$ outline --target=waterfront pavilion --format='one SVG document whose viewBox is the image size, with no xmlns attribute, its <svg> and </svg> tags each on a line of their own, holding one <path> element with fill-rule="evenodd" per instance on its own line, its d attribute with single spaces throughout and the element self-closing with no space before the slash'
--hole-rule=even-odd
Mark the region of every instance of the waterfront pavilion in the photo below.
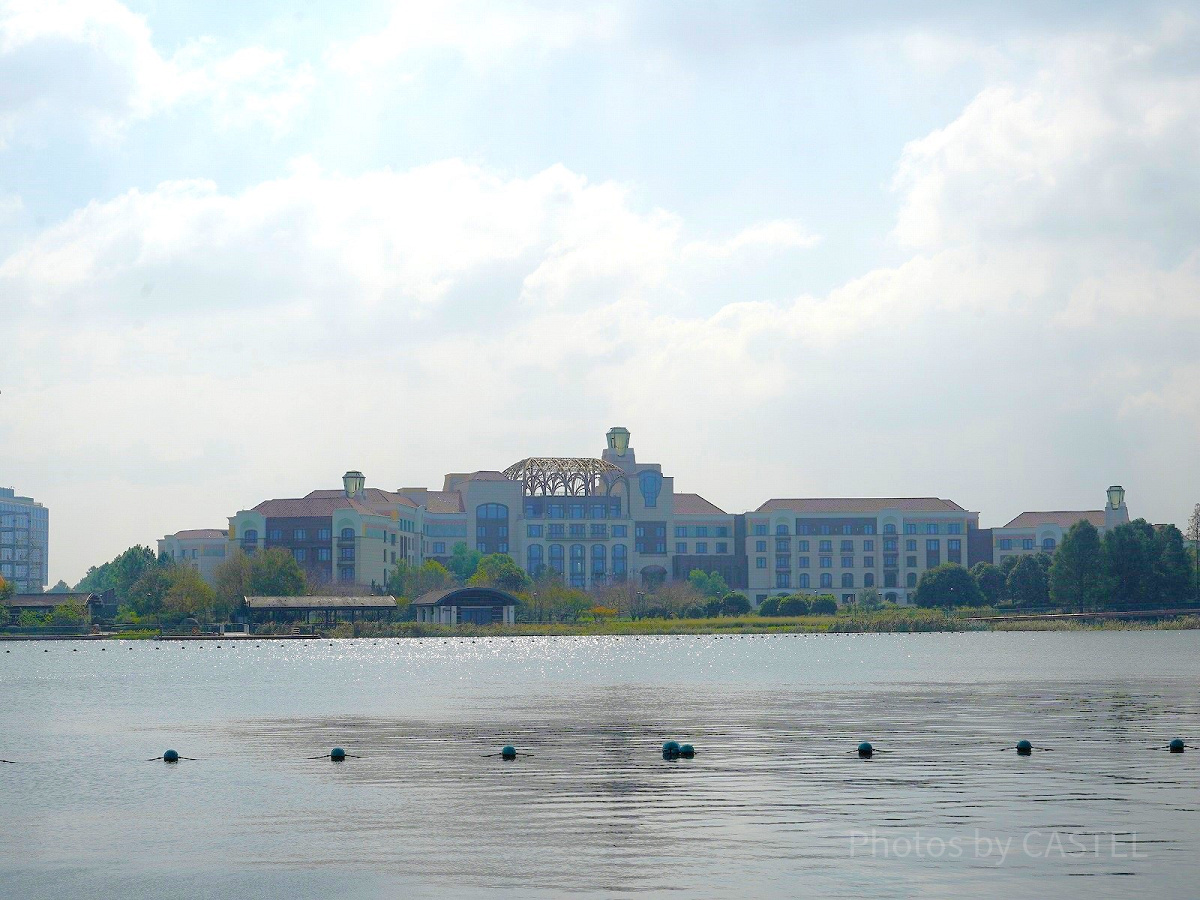
<svg viewBox="0 0 1200 900">
<path fill-rule="evenodd" d="M 247 596 L 243 598 L 246 615 L 249 622 L 255 625 L 265 623 L 319 625 L 329 626 L 341 622 L 392 621 L 396 610 L 396 602 L 393 596 L 365 596 Z"/>
<path fill-rule="evenodd" d="M 415 600 L 412 604 L 419 622 L 453 625 L 464 623 L 483 625 L 501 624 L 506 625 L 515 624 L 515 612 L 518 600 L 514 595 L 498 589 L 482 587 L 464 587 L 431 592 Z"/>
</svg>

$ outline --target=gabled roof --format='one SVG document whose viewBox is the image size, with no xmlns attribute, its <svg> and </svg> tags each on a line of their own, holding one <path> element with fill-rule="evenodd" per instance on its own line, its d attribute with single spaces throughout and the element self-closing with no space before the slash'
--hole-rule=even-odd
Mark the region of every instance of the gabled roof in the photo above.
<svg viewBox="0 0 1200 900">
<path fill-rule="evenodd" d="M 228 537 L 228 531 L 220 529 L 193 529 L 180 531 L 171 536 L 181 540 L 216 539 L 224 539 Z"/>
<path fill-rule="evenodd" d="M 381 515 L 378 511 L 356 500 L 344 497 L 344 493 L 339 492 L 337 497 L 312 497 L 285 499 L 275 499 L 264 501 L 252 509 L 266 517 L 275 518 L 327 517 L 338 510 L 351 509 L 362 514 L 376 516 Z"/>
<path fill-rule="evenodd" d="M 673 501 L 674 514 L 679 515 L 728 515 L 724 511 L 701 496 L 694 493 L 675 493 Z"/>
<path fill-rule="evenodd" d="M 396 606 L 395 598 L 387 595 L 351 596 L 244 596 L 246 606 L 252 609 L 311 609 L 334 608 L 387 608 Z"/>
<path fill-rule="evenodd" d="M 1054 525 L 1066 530 L 1082 519 L 1097 527 L 1103 527 L 1105 523 L 1105 515 L 1104 510 L 1086 510 L 1084 511 L 1027 511 L 1022 513 L 1005 525 L 1004 528 L 1034 528 L 1045 525 Z"/>
<path fill-rule="evenodd" d="M 377 488 L 364 488 L 362 501 L 368 505 L 380 507 L 390 505 L 402 505 L 416 508 L 418 504 L 403 494 L 392 492 Z M 305 499 L 315 499 L 344 498 L 345 494 L 344 490 L 334 489 L 325 490 L 323 489 L 310 492 Z"/>
<path fill-rule="evenodd" d="M 760 506 L 755 512 L 786 511 L 804 513 L 848 513 L 852 514 L 875 513 L 893 509 L 908 512 L 967 512 L 953 501 L 932 497 L 916 498 L 819 498 L 771 499 Z"/>
<path fill-rule="evenodd" d="M 39 607 L 50 608 L 74 602 L 82 604 L 101 603 L 100 597 L 94 593 L 76 592 L 64 592 L 58 593 L 48 592 L 46 593 L 17 593 L 12 596 L 8 605 L 12 607 Z"/>
</svg>

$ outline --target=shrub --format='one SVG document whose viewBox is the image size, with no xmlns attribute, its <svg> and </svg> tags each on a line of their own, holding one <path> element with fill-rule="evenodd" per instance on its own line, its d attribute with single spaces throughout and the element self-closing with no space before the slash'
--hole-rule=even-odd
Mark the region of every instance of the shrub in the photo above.
<svg viewBox="0 0 1200 900">
<path fill-rule="evenodd" d="M 809 606 L 811 615 L 834 615 L 837 611 L 837 602 L 834 597 L 827 595 L 821 595 L 813 598 Z"/>
<path fill-rule="evenodd" d="M 786 597 L 779 601 L 778 609 L 779 615 L 786 616 L 800 616 L 809 614 L 811 608 L 809 602 L 805 597 L 795 595 Z"/>
</svg>

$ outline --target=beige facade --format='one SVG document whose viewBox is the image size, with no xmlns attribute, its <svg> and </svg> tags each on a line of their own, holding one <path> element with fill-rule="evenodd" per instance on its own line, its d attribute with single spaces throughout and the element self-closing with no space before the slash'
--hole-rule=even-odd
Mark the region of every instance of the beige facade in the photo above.
<svg viewBox="0 0 1200 900">
<path fill-rule="evenodd" d="M 180 564 L 185 564 L 197 569 L 203 579 L 211 586 L 214 582 L 215 570 L 226 559 L 228 550 L 227 532 L 220 529 L 194 529 L 181 531 L 158 540 L 157 547 L 160 557 L 164 556 Z"/>
<path fill-rule="evenodd" d="M 1043 552 L 1053 554 L 1061 544 L 1066 532 L 1079 521 L 1089 521 L 1102 534 L 1113 527 L 1130 521 L 1122 486 L 1114 485 L 1108 489 L 1105 506 L 1098 510 L 1030 511 L 1022 513 L 1002 527 L 991 529 L 993 550 L 992 561 L 998 566 L 1007 558 Z"/>
</svg>

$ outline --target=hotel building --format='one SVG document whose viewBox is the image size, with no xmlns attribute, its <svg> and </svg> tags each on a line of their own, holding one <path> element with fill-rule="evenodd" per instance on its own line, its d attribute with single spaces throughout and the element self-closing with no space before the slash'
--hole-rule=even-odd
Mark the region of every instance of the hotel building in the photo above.
<svg viewBox="0 0 1200 900">
<path fill-rule="evenodd" d="M 18 593 L 37 593 L 42 591 L 48 583 L 48 509 L 31 498 L 16 495 L 13 488 L 0 488 L 0 577 L 12 584 Z"/>
</svg>

